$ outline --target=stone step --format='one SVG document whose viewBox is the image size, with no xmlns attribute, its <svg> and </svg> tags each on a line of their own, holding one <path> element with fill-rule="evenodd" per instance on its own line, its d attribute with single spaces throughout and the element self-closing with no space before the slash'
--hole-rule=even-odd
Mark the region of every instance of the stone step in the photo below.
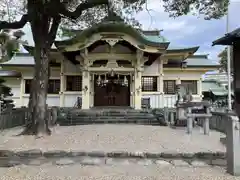
<svg viewBox="0 0 240 180">
<path fill-rule="evenodd" d="M 106 112 L 102 113 L 79 113 L 69 112 L 68 114 L 79 116 L 105 116 L 103 115 L 108 116 L 133 116 L 137 115 L 146 116 L 153 115 L 150 113 L 136 113 L 138 112 L 132 113 L 104 113 Z"/>
<path fill-rule="evenodd" d="M 161 125 L 160 120 L 155 117 L 150 111 L 146 110 L 123 109 L 96 109 L 84 110 L 78 109 L 74 109 L 67 112 L 65 117 L 60 119 L 59 118 L 58 124 L 63 125 L 70 125 L 91 124 L 123 124 L 123 123 L 127 124 L 131 123 L 132 124 L 136 124 L 157 125 Z"/>
<path fill-rule="evenodd" d="M 153 116 L 147 116 L 149 117 L 145 116 L 147 117 L 141 116 L 73 116 L 75 115 L 71 116 L 72 115 L 68 116 L 67 117 L 67 118 L 74 119 L 157 119 Z"/>
<path fill-rule="evenodd" d="M 155 125 L 159 125 L 161 124 L 160 121 L 155 118 L 148 119 L 146 118 L 129 118 L 121 117 L 117 118 L 109 117 L 102 117 L 96 118 L 80 117 L 78 118 L 69 118 L 62 120 L 58 122 L 61 125 L 72 125 L 89 124 L 126 124 L 130 124 L 128 123 L 135 124 L 142 124 Z"/>
<path fill-rule="evenodd" d="M 137 121 L 106 121 L 102 120 L 104 121 L 64 121 L 59 123 L 60 126 L 65 126 L 78 125 L 82 125 L 99 124 L 131 124 L 146 125 L 159 126 L 160 124 L 160 123 L 156 121 L 154 122 Z"/>
</svg>

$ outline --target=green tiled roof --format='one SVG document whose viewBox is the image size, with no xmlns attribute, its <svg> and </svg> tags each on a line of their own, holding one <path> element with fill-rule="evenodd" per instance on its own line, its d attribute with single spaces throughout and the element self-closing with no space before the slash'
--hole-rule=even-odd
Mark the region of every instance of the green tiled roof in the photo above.
<svg viewBox="0 0 240 180">
<path fill-rule="evenodd" d="M 195 55 L 193 56 L 192 56 L 188 58 L 183 62 L 186 62 L 187 64 L 187 66 L 196 67 L 194 66 L 201 67 L 217 67 L 221 65 L 217 62 L 213 60 L 208 58 L 207 55 Z"/>
<path fill-rule="evenodd" d="M 133 37 L 137 40 L 143 45 L 147 45 L 155 47 L 158 47 L 163 46 L 167 48 L 170 42 L 166 42 L 164 37 L 159 36 L 161 37 L 152 36 L 154 37 L 147 36 L 131 26 L 121 22 L 105 22 L 93 26 L 82 31 L 75 34 L 77 35 L 72 38 L 67 40 L 59 41 L 55 41 L 55 45 L 58 47 L 71 45 L 77 42 L 79 42 L 84 45 L 89 37 L 93 34 L 98 33 L 104 32 L 119 33 L 125 33 Z"/>
<path fill-rule="evenodd" d="M 212 80 L 206 80 L 202 82 L 202 91 L 204 92 L 208 92 L 208 91 L 213 93 L 214 95 L 219 96 L 224 96 L 228 95 L 228 91 L 217 82 L 218 81 Z"/>
<path fill-rule="evenodd" d="M 158 35 L 160 36 L 152 35 L 145 35 L 143 34 L 144 37 L 149 41 L 161 43 L 168 42 L 166 38 L 164 36 Z"/>
</svg>

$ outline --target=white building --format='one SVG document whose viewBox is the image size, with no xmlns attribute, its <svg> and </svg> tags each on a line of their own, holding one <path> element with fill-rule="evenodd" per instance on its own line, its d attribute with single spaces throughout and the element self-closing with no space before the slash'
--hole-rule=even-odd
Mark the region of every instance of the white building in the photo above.
<svg viewBox="0 0 240 180">
<path fill-rule="evenodd" d="M 174 106 L 175 100 L 175 84 L 181 84 L 192 91 L 195 100 L 200 100 L 202 97 L 202 75 L 209 71 L 218 69 L 219 65 L 208 59 L 207 55 L 193 55 L 199 47 L 183 47 L 175 48 L 162 36 L 159 31 L 140 31 L 120 22 L 105 22 L 90 28 L 83 31 L 75 31 L 76 35 L 72 38 L 67 40 L 55 42 L 56 49 L 52 49 L 51 54 L 51 74 L 49 84 L 47 103 L 49 106 L 72 107 L 76 105 L 77 98 L 81 96 L 82 106 L 83 109 L 88 109 L 95 106 L 129 106 L 136 109 L 140 109 L 142 104 L 142 99 L 147 98 L 152 108 L 158 108 L 166 106 L 170 107 Z M 32 54 L 34 47 L 25 46 L 25 49 L 29 51 L 29 54 L 17 54 L 9 61 L 1 64 L 3 71 L 13 74 L 6 77 L 6 84 L 12 88 L 13 98 L 17 107 L 22 106 L 27 106 L 29 96 L 31 80 L 33 77 L 33 70 L 34 62 Z M 21 76 L 16 75 L 16 72 L 20 72 Z"/>
</svg>

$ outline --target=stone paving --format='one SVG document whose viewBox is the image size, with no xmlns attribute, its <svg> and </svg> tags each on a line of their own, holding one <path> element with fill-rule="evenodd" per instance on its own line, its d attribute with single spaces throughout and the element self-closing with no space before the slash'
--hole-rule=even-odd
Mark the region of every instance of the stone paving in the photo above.
<svg viewBox="0 0 240 180">
<path fill-rule="evenodd" d="M 143 180 L 184 180 L 211 180 L 229 180 L 240 179 L 229 175 L 225 173 L 226 162 L 223 155 L 226 152 L 225 147 L 220 141 L 220 137 L 224 137 L 224 135 L 212 130 L 209 136 L 204 135 L 201 129 L 194 129 L 193 134 L 188 136 L 185 128 L 172 129 L 168 127 L 133 125 L 85 125 L 83 126 L 77 126 L 61 127 L 57 126 L 52 129 L 52 136 L 37 139 L 32 136 L 14 136 L 21 132 L 22 128 L 16 128 L 0 132 L 0 180 L 11 180 L 15 179 L 22 180 L 82 180 L 100 179 L 105 180 L 123 180 L 132 180 L 136 179 Z M 207 155 L 211 152 L 217 152 L 218 159 L 210 158 L 200 160 L 195 158 L 189 158 L 187 154 L 203 154 Z M 173 154 L 182 153 L 186 159 L 163 158 L 163 155 Z M 132 154 L 138 158 L 128 158 L 128 154 Z M 116 155 L 122 154 L 127 156 L 123 158 Z M 162 156 L 152 158 L 158 154 Z M 7 153 L 10 156 L 4 157 Z M 79 156 L 79 152 L 84 153 Z M 15 155 L 10 154 L 14 151 Z"/>
<path fill-rule="evenodd" d="M 225 152 L 226 150 L 224 145 L 220 141 L 220 137 L 224 137 L 224 135 L 215 131 L 211 131 L 210 135 L 204 135 L 201 129 L 195 128 L 192 135 L 188 135 L 185 128 L 172 129 L 168 127 L 156 126 L 130 125 L 95 125 L 73 126 L 57 126 L 52 129 L 52 136 L 37 139 L 32 136 L 14 136 L 20 133 L 23 129 L 17 128 L 1 132 L 0 141 L 0 149 L 17 151 L 35 149 L 39 149 L 44 151 L 57 150 L 63 150 L 68 151 L 72 150 L 79 151 L 101 151 L 108 152 L 117 151 L 140 152 L 150 152 L 154 153 L 165 152 L 193 153 L 200 152 Z"/>
<path fill-rule="evenodd" d="M 30 166 L 22 165 L 9 168 L 0 168 L 1 180 L 64 180 L 239 180 L 239 177 L 234 177 L 230 175 L 225 173 L 225 169 L 221 167 L 201 166 L 202 167 L 182 166 L 175 166 L 175 165 L 160 163 L 162 164 L 142 164 L 122 163 L 124 164 L 104 165 L 98 166 L 86 165 L 82 166 L 77 164 L 59 165 L 46 164 L 39 166 Z"/>
</svg>

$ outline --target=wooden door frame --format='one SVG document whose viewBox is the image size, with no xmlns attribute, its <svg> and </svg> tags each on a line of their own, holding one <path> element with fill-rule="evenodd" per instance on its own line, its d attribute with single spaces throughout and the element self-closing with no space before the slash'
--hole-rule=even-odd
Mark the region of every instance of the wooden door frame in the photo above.
<svg viewBox="0 0 240 180">
<path fill-rule="evenodd" d="M 130 107 L 131 105 L 131 92 L 130 94 L 131 88 L 131 75 L 126 75 L 128 80 L 128 86 L 126 94 L 127 92 L 127 104 L 125 105 L 115 105 L 116 107 L 120 106 L 118 107 L 125 106 Z M 93 80 L 94 86 L 93 84 L 94 90 L 93 105 L 93 107 L 106 106 L 106 107 L 109 106 L 108 104 L 104 105 L 99 105 L 97 104 L 96 106 L 96 102 L 98 103 L 98 101 L 96 101 L 96 98 L 98 95 L 96 90 L 100 87 L 97 87 L 96 83 L 98 74 L 93 76 Z"/>
</svg>

